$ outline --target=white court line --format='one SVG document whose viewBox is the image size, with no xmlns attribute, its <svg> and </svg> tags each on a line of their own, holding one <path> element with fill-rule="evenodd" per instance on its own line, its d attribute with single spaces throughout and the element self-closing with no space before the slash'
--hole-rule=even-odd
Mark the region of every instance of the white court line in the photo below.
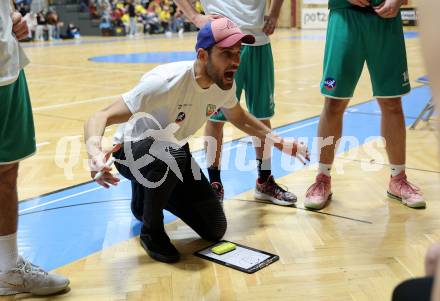
<svg viewBox="0 0 440 301">
<path fill-rule="evenodd" d="M 101 186 L 94 188 L 77 193 L 67 196 L 60 198 L 44 203 L 27 208 L 20 211 L 19 212 L 20 214 L 37 208 L 44 207 L 44 206 L 52 204 L 57 203 L 70 198 L 81 195 L 98 190 L 104 188 Z M 318 121 L 313 121 L 315 122 L 309 122 L 305 124 L 282 131 L 276 132 L 278 134 L 286 133 L 294 130 L 299 129 L 318 123 Z M 242 144 L 237 144 L 237 145 L 227 147 L 222 151 L 226 151 L 234 149 L 239 147 Z M 201 159 L 204 155 L 203 151 L 199 156 L 195 156 L 194 158 L 197 159 Z M 122 183 L 128 181 L 127 179 L 123 179 L 119 182 Z M 246 139 L 246 137 L 242 138 L 240 139 Z"/>
<path fill-rule="evenodd" d="M 83 88 L 95 88 L 108 89 L 112 89 L 119 90 L 120 88 L 118 87 L 105 85 L 93 84 L 87 84 L 77 83 L 70 81 L 69 86 L 73 86 Z M 54 78 L 46 78 L 44 79 L 31 79 L 27 82 L 32 83 L 46 84 L 53 85 L 64 86 L 67 84 L 63 82 L 59 82 L 53 81 L 56 79 Z"/>
<path fill-rule="evenodd" d="M 299 126 L 287 129 L 283 131 L 275 131 L 276 134 L 282 134 L 299 129 L 312 125 L 316 124 L 320 121 L 318 120 L 315 121 L 307 123 Z M 235 144 L 237 145 L 230 146 L 222 149 L 222 151 L 228 151 L 237 148 L 243 144 Z M 200 159 L 204 157 L 204 154 L 203 151 L 200 155 L 192 157 L 195 159 Z M 244 139 L 248 139 L 250 137 L 244 137 L 236 141 L 240 142 L 239 141 Z M 230 143 L 232 142 L 228 142 L 226 143 Z"/>
<path fill-rule="evenodd" d="M 67 103 L 63 103 L 38 107 L 34 107 L 33 110 L 35 112 L 65 107 L 69 106 L 73 106 L 81 104 L 89 103 L 98 102 L 106 100 L 114 99 L 120 96 L 120 94 L 116 95 L 113 95 L 100 97 L 88 99 L 80 101 Z"/>
<path fill-rule="evenodd" d="M 102 72 L 107 73 L 105 72 L 125 73 L 134 73 L 138 74 L 140 73 L 142 74 L 146 72 L 146 70 L 138 70 L 140 71 L 132 70 L 117 69 L 103 68 L 99 68 L 83 67 L 71 66 L 61 65 L 41 64 L 32 63 L 28 66 L 48 67 L 55 68 L 67 69 L 76 70 L 91 71 Z"/>
<path fill-rule="evenodd" d="M 312 125 L 316 124 L 320 121 L 318 120 L 315 121 L 306 123 L 302 125 L 292 128 L 281 131 L 275 131 L 275 133 L 279 134 L 283 134 L 291 131 L 299 129 Z"/>
<path fill-rule="evenodd" d="M 42 147 L 42 146 L 50 144 L 50 142 L 42 142 L 37 144 L 36 143 L 36 147 Z"/>
<path fill-rule="evenodd" d="M 100 186 L 94 188 L 77 193 L 60 198 L 44 203 L 27 208 L 20 211 L 19 210 L 19 214 L 38 208 L 48 205 L 60 202 L 67 199 L 81 195 L 104 188 L 105 187 Z M 125 179 L 122 179 L 119 183 L 127 182 L 129 180 Z"/>
<path fill-rule="evenodd" d="M 284 101 L 280 101 L 278 100 L 274 103 L 278 104 L 282 104 L 291 105 L 297 107 L 297 106 L 302 107 L 311 107 L 322 108 L 323 106 L 324 105 L 312 104 L 296 103 Z"/>
<path fill-rule="evenodd" d="M 316 63 L 312 64 L 308 64 L 296 66 L 281 68 L 279 68 L 275 69 L 275 72 L 281 72 L 295 70 L 303 69 L 322 65 L 319 63 L 320 64 Z"/>
</svg>

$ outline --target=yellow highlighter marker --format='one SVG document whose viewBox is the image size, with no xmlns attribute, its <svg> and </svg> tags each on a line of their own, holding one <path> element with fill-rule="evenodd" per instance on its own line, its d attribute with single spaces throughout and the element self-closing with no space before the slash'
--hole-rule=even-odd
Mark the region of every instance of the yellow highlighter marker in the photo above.
<svg viewBox="0 0 440 301">
<path fill-rule="evenodd" d="M 218 255 L 222 255 L 236 249 L 236 245 L 230 242 L 224 242 L 212 248 L 211 249 L 212 252 Z"/>
</svg>

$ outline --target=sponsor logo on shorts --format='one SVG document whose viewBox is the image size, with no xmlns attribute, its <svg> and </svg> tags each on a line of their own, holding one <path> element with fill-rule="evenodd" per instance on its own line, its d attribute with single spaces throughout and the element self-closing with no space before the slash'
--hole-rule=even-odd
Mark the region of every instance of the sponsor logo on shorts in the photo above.
<svg viewBox="0 0 440 301">
<path fill-rule="evenodd" d="M 409 84 L 409 80 L 408 71 L 406 71 L 402 73 L 403 82 L 402 87 L 408 86 Z"/>
<path fill-rule="evenodd" d="M 409 80 L 408 72 L 406 71 L 402 73 L 403 80 L 404 82 L 408 82 Z"/>
<path fill-rule="evenodd" d="M 212 104 L 208 104 L 206 108 L 206 116 L 210 116 L 216 113 L 217 109 L 216 105 Z"/>
<path fill-rule="evenodd" d="M 176 118 L 175 122 L 178 124 L 184 121 L 186 117 L 186 114 L 183 112 L 179 112 Z"/>
<path fill-rule="evenodd" d="M 332 78 L 328 77 L 330 78 L 326 78 L 324 82 L 324 87 L 325 89 L 330 91 L 334 89 L 335 87 L 336 89 L 336 80 Z"/>
</svg>

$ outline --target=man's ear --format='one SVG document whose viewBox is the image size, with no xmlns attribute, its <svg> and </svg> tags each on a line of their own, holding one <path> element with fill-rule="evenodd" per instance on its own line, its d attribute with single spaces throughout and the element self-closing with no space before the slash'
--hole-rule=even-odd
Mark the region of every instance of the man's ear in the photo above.
<svg viewBox="0 0 440 301">
<path fill-rule="evenodd" d="M 207 63 L 209 54 L 208 53 L 205 49 L 201 48 L 197 50 L 197 59 L 204 63 Z"/>
</svg>

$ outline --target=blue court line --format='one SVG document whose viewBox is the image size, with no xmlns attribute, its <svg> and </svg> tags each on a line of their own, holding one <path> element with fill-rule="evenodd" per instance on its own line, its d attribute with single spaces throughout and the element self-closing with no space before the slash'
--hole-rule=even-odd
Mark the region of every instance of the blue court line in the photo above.
<svg viewBox="0 0 440 301">
<path fill-rule="evenodd" d="M 101 250 L 110 246 L 138 235 L 140 231 L 140 223 L 133 218 L 130 209 L 131 186 L 127 180 L 116 187 L 106 190 L 101 188 L 95 183 L 88 183 L 48 195 L 26 201 L 19 204 L 20 217 L 19 224 L 19 246 L 20 252 L 37 264 L 49 270 L 62 266 Z M 252 164 L 254 160 L 254 150 L 250 144 L 237 141 L 224 143 L 223 163 L 227 170 L 223 171 L 222 176 L 225 187 L 226 198 L 231 198 L 236 195 L 254 188 L 256 175 L 256 171 Z M 344 116 L 344 136 L 355 136 L 362 145 L 366 138 L 380 135 L 380 118 L 379 107 L 375 101 L 370 101 L 362 104 L 351 106 Z M 411 94 L 403 99 L 406 126 L 410 124 L 422 109 L 430 97 L 429 87 L 423 86 L 412 90 Z M 309 147 L 317 132 L 318 116 L 309 119 L 293 123 L 276 129 L 283 137 L 305 137 L 309 139 Z M 302 164 L 296 164 L 289 170 L 281 168 L 281 153 L 275 149 L 272 164 L 272 171 L 276 178 L 284 176 L 303 168 Z M 237 171 L 234 163 L 239 153 L 246 154 L 245 164 L 249 164 L 247 171 Z M 175 220 L 174 216 L 165 211 L 165 223 Z M 192 154 L 202 162 L 203 151 L 197 151 Z M 349 151 L 350 146 L 340 147 L 339 152 Z M 316 155 L 311 157 L 311 163 L 317 163 Z M 301 197 L 305 191 L 295 191 Z M 229 157 L 231 161 L 224 160 Z"/>
</svg>

